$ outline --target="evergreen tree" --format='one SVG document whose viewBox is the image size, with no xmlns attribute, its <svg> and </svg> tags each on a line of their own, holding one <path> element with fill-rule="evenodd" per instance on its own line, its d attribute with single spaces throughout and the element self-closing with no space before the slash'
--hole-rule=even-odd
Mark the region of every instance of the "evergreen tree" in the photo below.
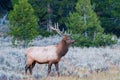
<svg viewBox="0 0 120 80">
<path fill-rule="evenodd" d="M 76 12 L 72 13 L 70 13 L 70 15 L 67 20 L 69 21 L 65 23 L 67 24 L 66 25 L 70 28 L 69 29 L 73 31 L 74 34 L 78 34 L 83 35 L 87 37 L 90 36 L 92 39 L 94 35 L 94 33 L 99 32 L 103 32 L 103 29 L 100 25 L 100 23 L 97 16 L 96 15 L 96 14 L 93 10 L 91 5 L 90 0 L 78 0 L 78 1 L 75 8 L 76 8 Z"/>
<path fill-rule="evenodd" d="M 102 27 L 104 28 L 106 33 L 112 33 L 118 35 L 116 36 L 120 36 L 120 0 L 100 0 L 102 1 L 96 0 L 90 0 L 93 2 L 91 3 L 95 5 L 95 11 L 100 18 Z"/>
<path fill-rule="evenodd" d="M 65 27 L 65 23 L 64 23 L 67 16 L 68 16 L 70 10 L 71 11 L 73 12 L 74 10 L 74 6 L 75 4 L 74 3 L 78 0 L 29 0 L 29 2 L 33 7 L 35 11 L 35 13 L 38 17 L 39 19 L 39 23 L 40 27 L 47 27 L 45 26 L 49 23 L 49 19 L 51 19 L 52 23 L 54 23 L 58 22 L 60 26 L 61 24 L 62 26 L 60 27 Z M 48 9 L 49 6 L 50 9 Z"/>
<path fill-rule="evenodd" d="M 13 35 L 14 40 L 24 41 L 24 46 L 26 47 L 31 40 L 36 37 L 38 33 L 37 28 L 38 30 L 38 26 L 37 21 L 38 21 L 37 17 L 34 15 L 34 11 L 32 7 L 28 2 L 27 0 L 19 0 L 19 3 L 14 5 L 14 9 L 13 10 L 9 12 L 9 16 L 7 17 L 9 17 L 10 25 L 10 31 L 9 33 L 12 37 Z"/>
<path fill-rule="evenodd" d="M 77 4 L 76 2 L 76 8 L 75 6 L 76 11 L 72 13 L 71 12 L 66 22 L 66 26 L 67 26 L 70 28 L 68 29 L 72 31 L 74 35 L 73 36 L 78 42 L 77 41 L 75 45 L 78 46 L 89 46 L 87 47 L 92 46 L 99 45 L 99 43 L 95 43 L 96 41 L 97 36 L 106 35 L 104 34 L 103 33 L 104 29 L 101 27 L 100 22 L 96 14 L 93 9 L 92 4 L 91 6 L 91 1 L 89 0 L 78 0 Z M 99 35 L 100 34 L 102 35 Z"/>
</svg>

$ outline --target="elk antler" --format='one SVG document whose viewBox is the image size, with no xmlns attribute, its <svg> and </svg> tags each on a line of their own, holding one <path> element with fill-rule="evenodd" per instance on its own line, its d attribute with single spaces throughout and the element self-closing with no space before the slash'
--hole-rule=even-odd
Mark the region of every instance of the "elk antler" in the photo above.
<svg viewBox="0 0 120 80">
<path fill-rule="evenodd" d="M 57 32 L 60 36 L 64 36 L 65 35 L 69 36 L 73 33 L 72 32 L 68 30 L 66 33 L 66 30 L 65 32 L 63 28 L 62 32 L 59 30 L 58 23 L 56 23 L 55 22 L 54 27 L 50 26 L 51 29 Z"/>
<path fill-rule="evenodd" d="M 54 27 L 50 26 L 51 29 L 56 31 L 60 36 L 64 36 L 63 35 L 59 29 L 58 24 L 57 22 L 55 25 L 54 23 Z"/>
<path fill-rule="evenodd" d="M 64 35 L 71 36 L 72 35 L 72 31 L 68 30 L 67 33 L 65 30 Z"/>
</svg>

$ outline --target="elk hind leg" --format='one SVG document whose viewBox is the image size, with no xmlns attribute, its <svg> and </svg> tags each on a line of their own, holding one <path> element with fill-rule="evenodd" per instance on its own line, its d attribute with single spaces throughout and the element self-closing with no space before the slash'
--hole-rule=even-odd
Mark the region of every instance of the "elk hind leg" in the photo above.
<svg viewBox="0 0 120 80">
<path fill-rule="evenodd" d="M 47 75 L 48 77 L 51 71 L 51 69 L 52 63 L 50 63 L 52 62 L 48 63 L 48 73 Z"/>
</svg>

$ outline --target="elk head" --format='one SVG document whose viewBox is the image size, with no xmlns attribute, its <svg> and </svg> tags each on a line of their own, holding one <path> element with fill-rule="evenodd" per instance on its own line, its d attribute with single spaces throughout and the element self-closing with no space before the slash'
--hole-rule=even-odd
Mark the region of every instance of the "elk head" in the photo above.
<svg viewBox="0 0 120 80">
<path fill-rule="evenodd" d="M 55 31 L 62 37 L 63 37 L 62 40 L 63 41 L 68 45 L 69 45 L 75 42 L 75 40 L 72 40 L 70 37 L 71 33 L 69 33 L 62 31 L 62 33 L 59 29 L 58 24 L 57 22 L 54 26 L 55 27 L 50 26 L 51 29 Z M 63 34 L 63 32 L 64 32 L 64 33 Z"/>
</svg>

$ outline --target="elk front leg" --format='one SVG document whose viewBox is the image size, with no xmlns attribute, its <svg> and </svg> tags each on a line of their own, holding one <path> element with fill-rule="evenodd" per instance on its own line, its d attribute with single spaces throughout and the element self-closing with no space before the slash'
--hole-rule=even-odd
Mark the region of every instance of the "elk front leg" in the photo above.
<svg viewBox="0 0 120 80">
<path fill-rule="evenodd" d="M 36 63 L 35 60 L 29 68 L 30 73 L 32 76 L 32 70 L 34 67 Z"/>
<path fill-rule="evenodd" d="M 51 68 L 52 64 L 50 61 L 48 64 L 48 73 L 47 75 L 48 77 L 51 71 Z"/>
<path fill-rule="evenodd" d="M 32 65 L 26 65 L 25 68 L 25 74 L 27 74 L 27 73 L 28 68 L 30 73 L 31 73 L 31 69 Z"/>
<path fill-rule="evenodd" d="M 25 69 L 25 74 L 27 74 L 28 66 L 26 64 Z"/>
<path fill-rule="evenodd" d="M 27 73 L 28 68 L 30 72 L 30 70 L 31 66 L 34 61 L 33 59 L 32 59 L 28 56 L 26 56 L 26 62 L 25 71 L 26 75 Z"/>
<path fill-rule="evenodd" d="M 56 73 L 57 71 L 57 75 L 59 78 L 59 64 L 57 63 L 55 63 Z"/>
</svg>

